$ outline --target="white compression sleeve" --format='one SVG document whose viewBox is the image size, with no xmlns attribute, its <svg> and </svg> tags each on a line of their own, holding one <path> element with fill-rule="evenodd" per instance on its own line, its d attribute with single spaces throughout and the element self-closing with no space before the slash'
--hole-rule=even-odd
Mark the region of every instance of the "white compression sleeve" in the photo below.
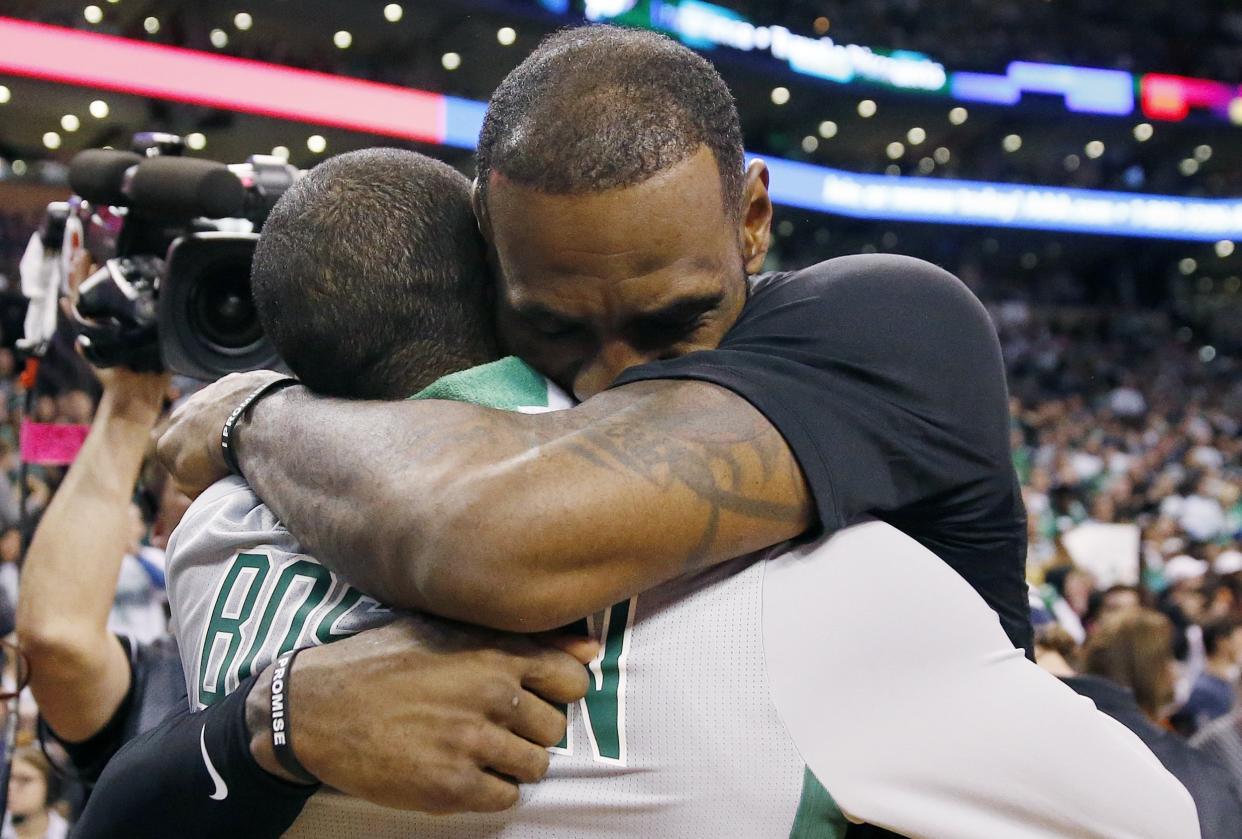
<svg viewBox="0 0 1242 839">
<path fill-rule="evenodd" d="M 883 522 L 865 522 L 769 561 L 764 578 L 764 646 L 773 700 L 803 759 L 850 818 L 875 824 L 917 839 L 1046 839 L 1050 837 L 1098 837 L 1102 839 L 1198 839 L 1198 817 L 1190 795 L 1135 735 L 1030 661 L 1008 641 L 994 613 L 964 579 L 918 543 Z"/>
</svg>

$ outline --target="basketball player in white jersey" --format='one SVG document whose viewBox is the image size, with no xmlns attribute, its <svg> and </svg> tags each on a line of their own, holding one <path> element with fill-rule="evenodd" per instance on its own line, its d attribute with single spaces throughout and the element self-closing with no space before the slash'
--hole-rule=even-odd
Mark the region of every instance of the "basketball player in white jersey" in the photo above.
<svg viewBox="0 0 1242 839">
<path fill-rule="evenodd" d="M 518 809 L 497 814 L 463 814 L 448 819 L 386 809 L 324 789 L 310 798 L 287 836 L 554 837 L 605 836 L 837 837 L 845 834 L 846 817 L 816 777 L 831 778 L 851 814 L 917 836 L 1192 836 L 1182 790 L 1127 733 L 1040 672 L 1009 644 L 990 610 L 964 582 L 921 546 L 886 525 L 875 522 L 792 552 L 775 549 L 680 578 L 588 618 L 584 630 L 602 643 L 587 697 L 570 709 L 567 737 L 554 751 L 546 781 L 524 788 Z M 343 581 L 305 552 L 240 477 L 218 482 L 193 504 L 171 542 L 170 593 L 193 708 L 206 709 L 288 650 L 325 643 L 388 623 L 396 614 Z M 313 281 L 317 245 L 331 241 L 316 229 L 328 199 L 366 207 L 366 193 L 383 182 L 396 198 L 389 221 L 401 226 L 400 210 L 465 187 L 459 175 L 432 161 L 397 152 L 364 152 L 333 159 L 307 176 L 276 207 L 256 256 L 255 295 L 268 327 L 292 367 L 321 388 L 349 396 L 391 397 L 395 386 L 413 390 L 418 377 L 387 365 L 382 388 L 359 365 L 351 370 L 348 344 L 331 347 L 333 362 L 307 366 L 298 348 L 333 334 L 272 313 L 287 312 L 288 295 L 307 295 L 335 313 L 327 289 Z M 569 407 L 570 399 L 518 359 L 507 358 L 444 376 L 416 395 L 532 412 Z M 1151 789 L 1150 812 L 1083 808 L 1084 780 Z M 875 615 L 924 622 L 953 637 L 919 650 L 904 622 L 894 633 L 904 641 L 879 637 Z M 1055 761 L 1050 723 L 1088 756 L 1032 777 L 1027 770 L 1040 748 Z M 917 595 L 885 604 L 869 599 L 866 582 L 883 583 L 896 570 Z M 939 669 L 941 644 L 992 661 L 978 671 Z M 383 260 L 385 228 L 335 232 Z M 896 725 L 907 729 L 906 754 L 880 748 L 870 732 Z M 412 253 L 436 266 L 434 238 L 418 239 L 416 224 L 406 224 Z M 1033 706 L 1026 727 L 988 706 Z M 290 246 L 298 242 L 307 271 L 290 271 Z M 957 721 L 951 750 L 935 737 Z M 824 583 L 833 580 L 823 599 L 798 599 Z M 1025 790 L 1002 767 L 1024 767 Z M 950 762 L 947 751 L 961 751 L 976 761 Z M 867 679 L 864 692 L 841 689 Z M 383 330 L 379 312 L 367 325 Z M 981 745 L 1005 757 L 981 755 Z"/>
</svg>

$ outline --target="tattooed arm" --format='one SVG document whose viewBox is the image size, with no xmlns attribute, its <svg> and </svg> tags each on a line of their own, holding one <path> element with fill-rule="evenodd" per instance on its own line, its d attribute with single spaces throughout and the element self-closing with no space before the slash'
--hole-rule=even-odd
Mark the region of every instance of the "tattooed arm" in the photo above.
<svg viewBox="0 0 1242 839">
<path fill-rule="evenodd" d="M 652 381 L 610 390 L 569 411 L 526 416 L 449 402 L 360 403 L 317 398 L 298 387 L 264 399 L 239 434 L 241 466 L 257 491 L 315 556 L 380 601 L 503 629 L 531 631 L 557 627 L 678 575 L 792 538 L 810 526 L 814 508 L 799 467 L 780 433 L 745 400 L 722 388 L 701 382 Z"/>
</svg>

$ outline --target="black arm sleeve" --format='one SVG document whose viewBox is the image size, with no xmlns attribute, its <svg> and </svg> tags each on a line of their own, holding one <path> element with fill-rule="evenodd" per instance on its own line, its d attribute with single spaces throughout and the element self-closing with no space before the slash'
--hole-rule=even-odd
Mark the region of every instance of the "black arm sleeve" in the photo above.
<svg viewBox="0 0 1242 839">
<path fill-rule="evenodd" d="M 133 739 L 113 757 L 101 777 L 74 834 L 75 839 L 111 839 L 122 836 L 138 839 L 204 839 L 223 836 L 241 836 L 257 839 L 279 836 L 294 822 L 306 801 L 319 787 L 290 784 L 269 774 L 257 764 L 250 753 L 245 714 L 246 697 L 259 675 L 255 675 L 221 701 L 198 713 L 180 712 L 153 729 Z"/>
</svg>

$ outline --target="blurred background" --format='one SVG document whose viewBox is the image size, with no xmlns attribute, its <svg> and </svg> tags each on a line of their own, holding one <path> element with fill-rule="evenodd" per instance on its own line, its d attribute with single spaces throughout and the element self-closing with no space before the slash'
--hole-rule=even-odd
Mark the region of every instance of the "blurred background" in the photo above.
<svg viewBox="0 0 1242 839">
<path fill-rule="evenodd" d="M 777 209 L 769 269 L 795 268 L 851 252 L 895 252 L 929 259 L 960 276 L 993 312 L 1010 374 L 1013 454 L 1029 511 L 1032 602 L 1045 646 L 1073 668 L 1089 667 L 1079 649 L 1095 642 L 1094 629 L 1111 614 L 1135 611 L 1171 648 L 1140 676 L 1161 683 L 1150 721 L 1210 749 L 1212 720 L 1232 718 L 1242 658 L 1242 377 L 1237 356 L 1242 340 L 1242 198 L 1242 8 L 1225 0 L 1113 0 L 784 1 L 480 0 L 405 3 L 256 0 L 97 0 L 5 0 L 0 19 L 0 585 L 14 603 L 22 533 L 18 505 L 17 416 L 24 397 L 14 347 L 25 311 L 16 266 L 49 201 L 67 197 L 68 160 L 83 148 L 127 146 L 134 131 L 157 130 L 183 135 L 190 155 L 230 162 L 269 153 L 305 169 L 335 153 L 380 144 L 418 149 L 473 174 L 472 147 L 489 93 L 546 33 L 591 19 L 657 29 L 701 51 L 715 63 L 737 96 L 748 152 L 770 162 Z M 134 507 L 134 567 L 122 577 L 114 619 L 143 638 L 161 633 L 162 575 L 151 573 L 177 504 L 168 493 L 147 491 Z M 99 391 L 88 368 L 68 362 L 35 393 L 34 418 L 44 422 L 89 423 Z M 27 480 L 30 528 L 63 477 L 59 468 L 33 468 Z"/>
</svg>

